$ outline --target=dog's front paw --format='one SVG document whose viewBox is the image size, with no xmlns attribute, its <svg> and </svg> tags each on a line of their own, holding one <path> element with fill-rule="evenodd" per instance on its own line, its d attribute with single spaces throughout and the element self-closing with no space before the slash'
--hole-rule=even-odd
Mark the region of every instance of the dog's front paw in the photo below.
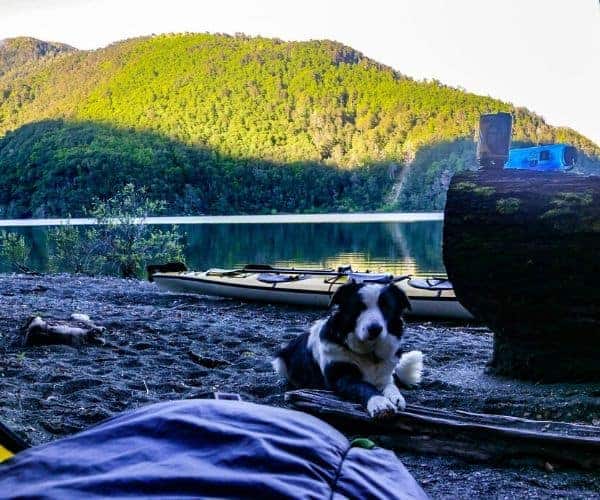
<svg viewBox="0 0 600 500">
<path fill-rule="evenodd" d="M 390 384 L 386 386 L 383 392 L 384 396 L 392 402 L 396 408 L 400 410 L 400 411 L 404 411 L 406 407 L 406 403 L 404 398 L 395 384 Z"/>
<path fill-rule="evenodd" d="M 376 395 L 371 397 L 368 401 L 367 406 L 367 410 L 370 416 L 377 419 L 391 417 L 396 411 L 396 407 L 392 401 L 386 397 L 380 395 Z"/>
</svg>

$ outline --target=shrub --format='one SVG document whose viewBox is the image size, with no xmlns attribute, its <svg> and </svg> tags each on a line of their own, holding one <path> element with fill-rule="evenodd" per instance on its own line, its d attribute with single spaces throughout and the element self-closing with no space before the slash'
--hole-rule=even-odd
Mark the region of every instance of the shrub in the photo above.
<svg viewBox="0 0 600 500">
<path fill-rule="evenodd" d="M 86 228 L 80 228 L 70 225 L 51 228 L 48 232 L 48 268 L 50 272 L 64 272 L 76 274 L 86 274 L 93 275 L 102 273 L 106 263 L 106 259 L 98 253 L 102 243 L 97 239 L 97 230 Z"/>
<path fill-rule="evenodd" d="M 165 211 L 165 203 L 149 200 L 144 189 L 136 189 L 133 184 L 126 184 L 124 188 L 112 197 L 104 201 L 96 200 L 89 214 L 95 221 L 95 226 L 82 230 L 69 225 L 56 228 L 49 235 L 49 257 L 52 270 L 64 270 L 77 273 L 94 274 L 104 273 L 117 274 L 123 277 L 140 277 L 145 265 L 152 261 L 183 261 L 183 247 L 176 227 L 169 230 L 162 230 L 147 224 L 148 215 L 157 215 Z"/>
<path fill-rule="evenodd" d="M 30 249 L 23 236 L 13 232 L 2 230 L 0 233 L 0 262 L 1 264 L 17 271 L 31 273 L 32 271 L 28 266 L 30 254 Z"/>
</svg>

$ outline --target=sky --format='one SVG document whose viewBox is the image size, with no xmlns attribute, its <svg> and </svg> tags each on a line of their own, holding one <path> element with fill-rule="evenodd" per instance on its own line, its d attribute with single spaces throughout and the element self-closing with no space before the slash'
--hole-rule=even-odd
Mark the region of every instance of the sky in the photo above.
<svg viewBox="0 0 600 500">
<path fill-rule="evenodd" d="M 0 39 L 16 36 L 31 36 L 45 40 L 65 42 L 81 49 L 99 48 L 117 40 L 155 33 L 182 32 L 244 33 L 291 40 L 332 39 L 350 46 L 406 75 L 419 79 L 432 79 L 479 94 L 492 96 L 529 109 L 543 116 L 550 124 L 571 127 L 600 145 L 600 0 L 237 0 L 0 0 Z"/>
</svg>

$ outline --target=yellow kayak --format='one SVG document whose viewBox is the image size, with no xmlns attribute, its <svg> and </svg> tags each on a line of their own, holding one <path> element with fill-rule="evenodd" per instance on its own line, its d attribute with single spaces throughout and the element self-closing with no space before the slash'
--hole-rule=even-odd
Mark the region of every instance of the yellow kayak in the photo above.
<svg viewBox="0 0 600 500">
<path fill-rule="evenodd" d="M 354 272 L 349 268 L 341 268 L 337 270 L 307 270 L 274 268 L 270 266 L 251 265 L 241 269 L 212 269 L 201 272 L 188 271 L 170 272 L 154 272 L 149 274 L 149 279 L 156 282 L 161 290 L 179 293 L 190 293 L 272 303 L 280 303 L 316 307 L 328 307 L 331 297 L 338 287 L 350 279 L 366 282 L 393 283 L 405 292 L 410 301 L 412 310 L 406 314 L 413 316 L 435 318 L 468 320 L 474 318 L 458 301 L 449 281 L 445 277 L 414 278 L 407 276 L 396 277 L 390 274 L 360 273 Z"/>
</svg>

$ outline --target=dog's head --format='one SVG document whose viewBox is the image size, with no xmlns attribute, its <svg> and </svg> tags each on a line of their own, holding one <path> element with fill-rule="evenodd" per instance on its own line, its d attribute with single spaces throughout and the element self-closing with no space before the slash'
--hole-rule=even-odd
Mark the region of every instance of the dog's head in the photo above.
<svg viewBox="0 0 600 500">
<path fill-rule="evenodd" d="M 344 344 L 353 351 L 363 355 L 373 352 L 379 343 L 385 342 L 387 336 L 392 335 L 399 339 L 403 332 L 403 324 L 402 315 L 405 310 L 410 309 L 410 304 L 404 292 L 394 284 L 382 285 L 378 284 L 358 283 L 351 281 L 338 289 L 332 298 L 331 303 L 332 313 L 330 319 L 331 329 L 336 341 Z"/>
</svg>

